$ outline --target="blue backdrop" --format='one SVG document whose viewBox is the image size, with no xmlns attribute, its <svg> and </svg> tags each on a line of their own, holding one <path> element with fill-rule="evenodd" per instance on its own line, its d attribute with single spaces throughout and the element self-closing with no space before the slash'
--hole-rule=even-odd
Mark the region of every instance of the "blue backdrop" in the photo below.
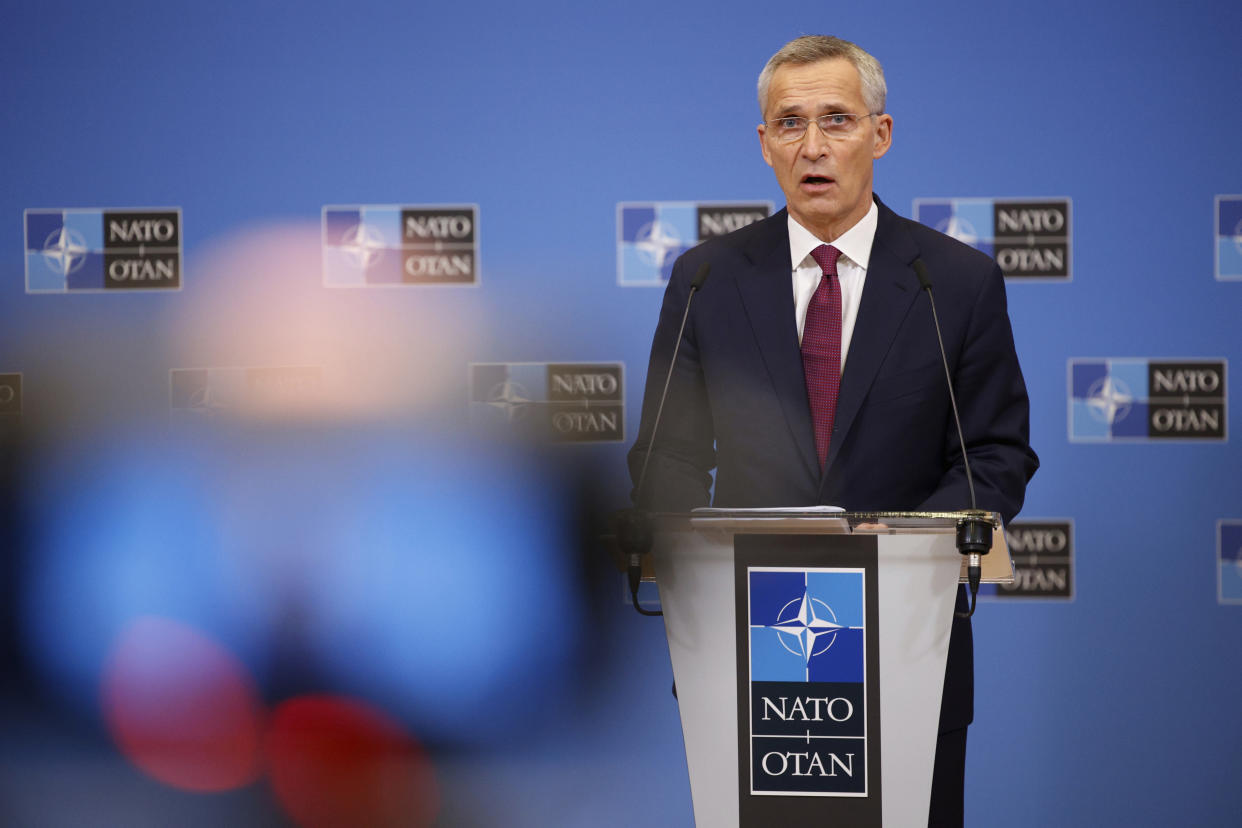
<svg viewBox="0 0 1242 828">
<path fill-rule="evenodd" d="M 617 203 L 645 201 L 784 201 L 757 148 L 755 77 L 770 53 L 799 33 L 835 33 L 867 47 L 885 66 L 895 142 L 877 168 L 876 193 L 906 216 L 917 198 L 1072 199 L 1072 281 L 1009 281 L 1010 313 L 1032 402 L 1032 442 L 1042 459 L 1021 517 L 1074 521 L 1074 600 L 987 603 L 976 618 L 977 713 L 968 751 L 968 823 L 979 825 L 1234 825 L 1242 809 L 1241 607 L 1218 600 L 1218 521 L 1242 518 L 1238 441 L 1071 442 L 1067 410 L 1069 360 L 1095 358 L 1242 360 L 1242 282 L 1216 278 L 1216 196 L 1242 193 L 1242 59 L 1237 55 L 1242 6 L 1223 2 L 1150 3 L 1098 10 L 1086 3 L 799 4 L 768 11 L 738 0 L 678 3 L 334 3 L 4 3 L 0 40 L 0 374 L 22 373 L 21 424 L 56 444 L 68 438 L 107 442 L 116 423 L 168 412 L 168 371 L 194 367 L 329 364 L 399 420 L 425 396 L 465 413 L 469 363 L 623 362 L 626 441 L 561 447 L 600 481 L 608 505 L 625 505 L 624 452 L 633 438 L 661 289 L 617 286 Z M 440 765 L 450 815 L 457 796 L 484 791 L 509 825 L 688 825 L 693 820 L 670 669 L 660 623 L 627 615 L 618 584 L 603 609 L 609 643 L 579 642 L 607 654 L 590 701 L 566 701 L 518 746 Z M 135 208 L 180 207 L 185 256 L 180 292 L 28 294 L 26 290 L 22 211 L 37 208 Z M 321 208 L 333 204 L 478 205 L 480 285 L 341 291 L 323 287 L 317 249 Z M 104 808 L 104 788 L 7 735 L 4 793 L 55 824 L 73 824 L 71 807 Z M 183 814 L 220 806 L 133 789 L 134 806 Z M 68 805 L 33 765 L 81 784 L 87 805 Z"/>
</svg>

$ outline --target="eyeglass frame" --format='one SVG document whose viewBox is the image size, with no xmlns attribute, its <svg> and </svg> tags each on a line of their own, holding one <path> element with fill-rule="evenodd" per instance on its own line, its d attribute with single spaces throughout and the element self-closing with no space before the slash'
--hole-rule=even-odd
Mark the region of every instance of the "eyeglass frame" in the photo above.
<svg viewBox="0 0 1242 828">
<path fill-rule="evenodd" d="M 822 136 L 829 140 L 842 139 L 854 134 L 861 119 L 865 117 L 879 117 L 883 112 L 852 113 L 833 112 L 811 118 L 807 118 L 803 116 L 789 115 L 763 122 L 764 128 L 770 128 L 774 133 L 780 128 L 775 125 L 784 120 L 801 120 L 807 122 L 802 130 L 794 137 L 783 138 L 778 135 L 773 136 L 778 143 L 787 144 L 795 143 L 804 139 L 812 122 L 816 125 Z M 823 119 L 844 116 L 850 118 L 851 125 L 847 132 L 833 132 L 826 130 L 820 122 Z"/>
</svg>

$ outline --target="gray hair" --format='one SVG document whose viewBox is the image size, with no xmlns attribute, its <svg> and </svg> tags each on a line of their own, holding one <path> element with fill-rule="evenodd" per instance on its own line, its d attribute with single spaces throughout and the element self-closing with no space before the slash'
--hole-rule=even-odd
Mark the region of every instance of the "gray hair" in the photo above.
<svg viewBox="0 0 1242 828">
<path fill-rule="evenodd" d="M 766 117 L 767 96 L 772 77 L 776 69 L 783 64 L 809 64 L 836 58 L 844 58 L 854 66 L 860 77 L 863 99 L 870 113 L 879 114 L 884 112 L 886 97 L 886 85 L 882 67 L 874 57 L 852 42 L 829 36 L 816 35 L 799 37 L 787 43 L 769 59 L 758 78 L 758 97 L 762 116 Z"/>
</svg>

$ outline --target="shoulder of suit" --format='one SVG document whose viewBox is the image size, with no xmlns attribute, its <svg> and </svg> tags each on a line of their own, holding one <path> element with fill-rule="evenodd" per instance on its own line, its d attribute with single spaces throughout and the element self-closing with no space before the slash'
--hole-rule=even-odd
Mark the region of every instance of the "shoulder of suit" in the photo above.
<svg viewBox="0 0 1242 828">
<path fill-rule="evenodd" d="M 972 270 L 976 268 L 989 272 L 996 266 L 992 257 L 965 243 L 916 221 L 891 213 L 892 217 L 900 228 L 906 232 L 918 250 L 918 254 L 930 266 L 940 263 L 946 264 L 952 263 L 956 269 L 964 268 Z"/>
</svg>

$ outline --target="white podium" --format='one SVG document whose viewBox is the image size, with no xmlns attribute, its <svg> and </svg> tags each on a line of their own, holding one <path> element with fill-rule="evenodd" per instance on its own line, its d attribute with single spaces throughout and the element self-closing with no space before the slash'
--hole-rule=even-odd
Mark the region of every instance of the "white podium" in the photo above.
<svg viewBox="0 0 1242 828">
<path fill-rule="evenodd" d="M 955 545 L 955 513 L 828 513 L 818 510 L 701 510 L 690 515 L 662 515 L 657 518 L 653 557 L 681 714 L 695 818 L 698 828 L 813 824 L 909 826 L 926 825 L 945 665 L 956 592 L 965 567 Z M 1012 570 L 999 518 L 994 518 L 993 549 L 985 558 L 984 582 L 1012 581 Z"/>
</svg>

